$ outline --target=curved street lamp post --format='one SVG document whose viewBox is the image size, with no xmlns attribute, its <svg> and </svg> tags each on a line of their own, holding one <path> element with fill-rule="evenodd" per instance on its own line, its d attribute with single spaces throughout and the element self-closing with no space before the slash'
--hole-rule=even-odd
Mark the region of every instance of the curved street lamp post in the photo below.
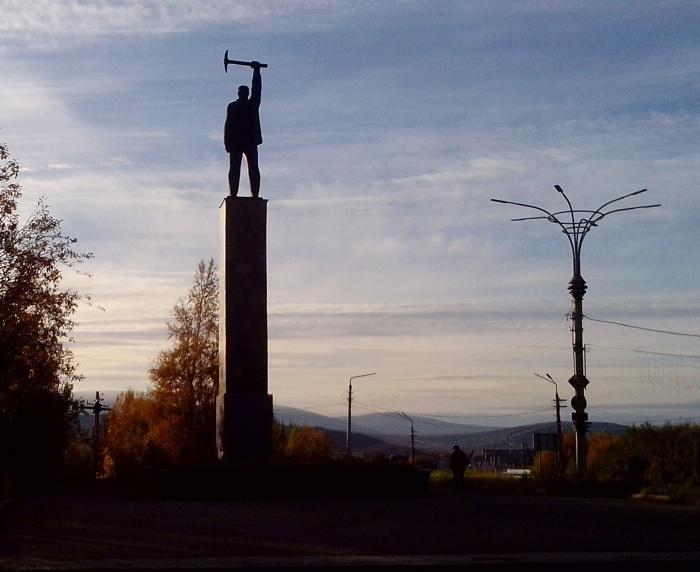
<svg viewBox="0 0 700 572">
<path fill-rule="evenodd" d="M 413 419 L 404 412 L 400 412 L 400 416 L 406 419 L 410 422 L 411 449 L 410 460 L 411 465 L 413 465 L 415 460 L 415 437 L 414 424 Z"/>
<path fill-rule="evenodd" d="M 553 379 L 549 373 L 545 373 L 545 377 L 533 371 L 534 375 L 552 384 L 555 386 L 555 401 L 554 399 L 556 415 L 557 437 L 556 464 L 556 472 L 557 476 L 561 476 L 562 466 L 561 460 L 562 454 L 562 432 L 561 415 L 560 411 L 562 407 L 566 407 L 565 405 L 561 405 L 562 400 L 558 393 L 558 383 Z"/>
<path fill-rule="evenodd" d="M 645 205 L 604 210 L 611 205 L 626 198 L 638 195 L 648 190 L 643 189 L 624 195 L 609 201 L 594 210 L 583 210 L 573 209 L 571 202 L 560 186 L 555 184 L 556 191 L 561 194 L 569 207 L 565 210 L 552 213 L 540 207 L 523 203 L 494 199 L 490 200 L 498 203 L 518 206 L 539 211 L 543 215 L 511 219 L 511 221 L 544 220 L 558 225 L 566 236 L 571 247 L 573 267 L 573 275 L 568 285 L 568 290 L 572 299 L 571 318 L 573 322 L 572 333 L 572 340 L 574 359 L 574 374 L 569 380 L 576 393 L 571 400 L 572 416 L 576 431 L 576 460 L 577 474 L 582 477 L 585 472 L 586 436 L 588 416 L 585 410 L 587 404 L 584 393 L 585 389 L 589 382 L 585 374 L 585 363 L 582 321 L 583 317 L 582 302 L 587 286 L 581 274 L 581 252 L 582 244 L 589 231 L 605 217 L 614 213 L 656 207 L 661 204 Z"/>
<path fill-rule="evenodd" d="M 352 381 L 359 378 L 376 375 L 376 372 L 352 376 L 349 380 L 348 395 L 348 399 L 347 431 L 346 438 L 346 453 L 347 457 L 350 457 L 352 453 L 352 446 L 351 439 L 352 435 L 351 430 L 351 415 L 352 407 L 351 407 L 353 396 Z"/>
</svg>

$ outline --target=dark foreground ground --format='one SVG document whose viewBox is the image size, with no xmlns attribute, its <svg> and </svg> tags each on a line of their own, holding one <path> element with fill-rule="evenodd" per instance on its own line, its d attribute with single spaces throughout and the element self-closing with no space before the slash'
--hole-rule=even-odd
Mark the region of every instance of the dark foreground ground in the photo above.
<svg viewBox="0 0 700 572">
<path fill-rule="evenodd" d="M 700 507 L 645 504 L 632 501 L 568 498 L 468 491 L 458 494 L 439 490 L 417 498 L 327 498 L 221 501 L 178 501 L 138 498 L 108 486 L 83 490 L 64 491 L 25 498 L 4 517 L 0 532 L 0 569 L 20 570 L 59 569 L 249 569 L 310 567 L 391 569 L 406 566 L 429 566 L 434 570 L 461 566 L 471 570 L 624 570 L 692 570 L 700 563 Z"/>
</svg>

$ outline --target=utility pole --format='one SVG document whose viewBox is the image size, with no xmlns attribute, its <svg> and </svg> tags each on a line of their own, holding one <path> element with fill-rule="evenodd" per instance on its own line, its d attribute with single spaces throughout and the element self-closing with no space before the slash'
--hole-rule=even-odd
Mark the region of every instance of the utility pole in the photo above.
<svg viewBox="0 0 700 572">
<path fill-rule="evenodd" d="M 575 210 L 567 196 L 559 185 L 555 185 L 555 189 L 566 201 L 568 208 L 562 211 L 550 212 L 538 206 L 497 199 L 490 199 L 494 202 L 518 206 L 538 211 L 544 215 L 511 219 L 511 221 L 544 220 L 558 225 L 567 238 L 571 248 L 573 265 L 573 275 L 567 287 L 572 299 L 571 318 L 573 322 L 572 333 L 572 341 L 574 361 L 574 374 L 568 381 L 575 391 L 575 396 L 571 399 L 572 417 L 576 431 L 576 463 L 578 476 L 583 477 L 585 473 L 586 460 L 586 434 L 588 426 L 588 415 L 585 411 L 587 404 L 584 392 L 590 380 L 586 379 L 582 321 L 583 317 L 582 300 L 587 288 L 586 282 L 581 275 L 581 250 L 583 241 L 590 230 L 598 225 L 603 218 L 617 212 L 657 207 L 661 204 L 655 204 L 604 210 L 608 206 L 629 197 L 644 193 L 648 189 L 642 189 L 611 200 L 594 210 Z"/>
<path fill-rule="evenodd" d="M 554 385 L 555 387 L 555 394 L 554 405 L 556 412 L 557 438 L 556 465 L 556 473 L 560 478 L 562 471 L 562 427 L 560 411 L 561 407 L 566 408 L 566 405 L 560 405 L 564 400 L 559 398 L 557 382 L 547 373 L 543 376 L 537 373 L 533 373 L 538 377 Z"/>
<path fill-rule="evenodd" d="M 95 396 L 95 400 L 93 404 L 85 403 L 82 409 L 91 409 L 94 415 L 93 438 L 93 475 L 96 477 L 98 473 L 99 465 L 100 427 L 100 413 L 103 411 L 111 411 L 110 407 L 103 405 L 104 400 L 100 397 L 100 393 L 96 391 Z"/>
<path fill-rule="evenodd" d="M 363 374 L 350 377 L 349 381 L 347 401 L 348 403 L 347 426 L 346 441 L 346 455 L 349 459 L 352 454 L 352 427 L 351 423 L 352 405 L 353 396 L 352 381 L 359 378 L 376 375 L 376 371 L 372 373 Z"/>
<path fill-rule="evenodd" d="M 415 435 L 414 428 L 413 419 L 406 414 L 405 412 L 401 412 L 400 415 L 405 418 L 410 422 L 411 447 L 410 462 L 413 466 L 415 458 Z"/>
</svg>

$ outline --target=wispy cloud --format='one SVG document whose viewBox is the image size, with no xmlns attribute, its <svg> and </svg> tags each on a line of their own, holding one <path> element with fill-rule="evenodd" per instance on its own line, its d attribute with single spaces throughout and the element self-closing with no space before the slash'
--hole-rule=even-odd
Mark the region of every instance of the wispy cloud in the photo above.
<svg viewBox="0 0 700 572">
<path fill-rule="evenodd" d="M 18 0 L 3 0 L 0 6 L 3 13 L 13 15 L 0 22 L 0 33 L 5 41 L 17 41 L 35 48 L 47 47 L 66 42 L 72 44 L 82 41 L 93 41 L 105 36 L 127 36 L 167 34 L 197 31 L 210 26 L 235 25 L 248 25 L 267 21 L 271 19 L 282 19 L 301 14 L 323 16 L 326 12 L 343 11 L 347 3 L 330 0 L 294 0 L 257 2 L 250 0 L 243 0 L 233 3 L 222 0 L 210 0 L 198 3 L 182 2 L 178 0 L 160 0 L 154 1 L 134 0 L 91 2 L 38 0 L 29 3 Z"/>
</svg>

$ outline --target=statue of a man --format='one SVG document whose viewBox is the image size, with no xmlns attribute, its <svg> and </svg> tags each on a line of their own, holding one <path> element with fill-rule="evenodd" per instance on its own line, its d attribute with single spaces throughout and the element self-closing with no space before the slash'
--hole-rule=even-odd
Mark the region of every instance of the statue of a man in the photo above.
<svg viewBox="0 0 700 572">
<path fill-rule="evenodd" d="M 253 69 L 252 87 L 250 97 L 248 87 L 243 85 L 238 88 L 238 99 L 230 103 L 227 108 L 227 116 L 225 124 L 225 147 L 230 156 L 229 183 L 230 195 L 235 197 L 238 193 L 242 155 L 246 156 L 252 197 L 258 198 L 260 189 L 260 172 L 258 164 L 258 147 L 263 141 L 261 131 L 259 115 L 262 86 L 260 70 L 261 66 L 260 62 L 254 61 L 249 64 Z"/>
</svg>

